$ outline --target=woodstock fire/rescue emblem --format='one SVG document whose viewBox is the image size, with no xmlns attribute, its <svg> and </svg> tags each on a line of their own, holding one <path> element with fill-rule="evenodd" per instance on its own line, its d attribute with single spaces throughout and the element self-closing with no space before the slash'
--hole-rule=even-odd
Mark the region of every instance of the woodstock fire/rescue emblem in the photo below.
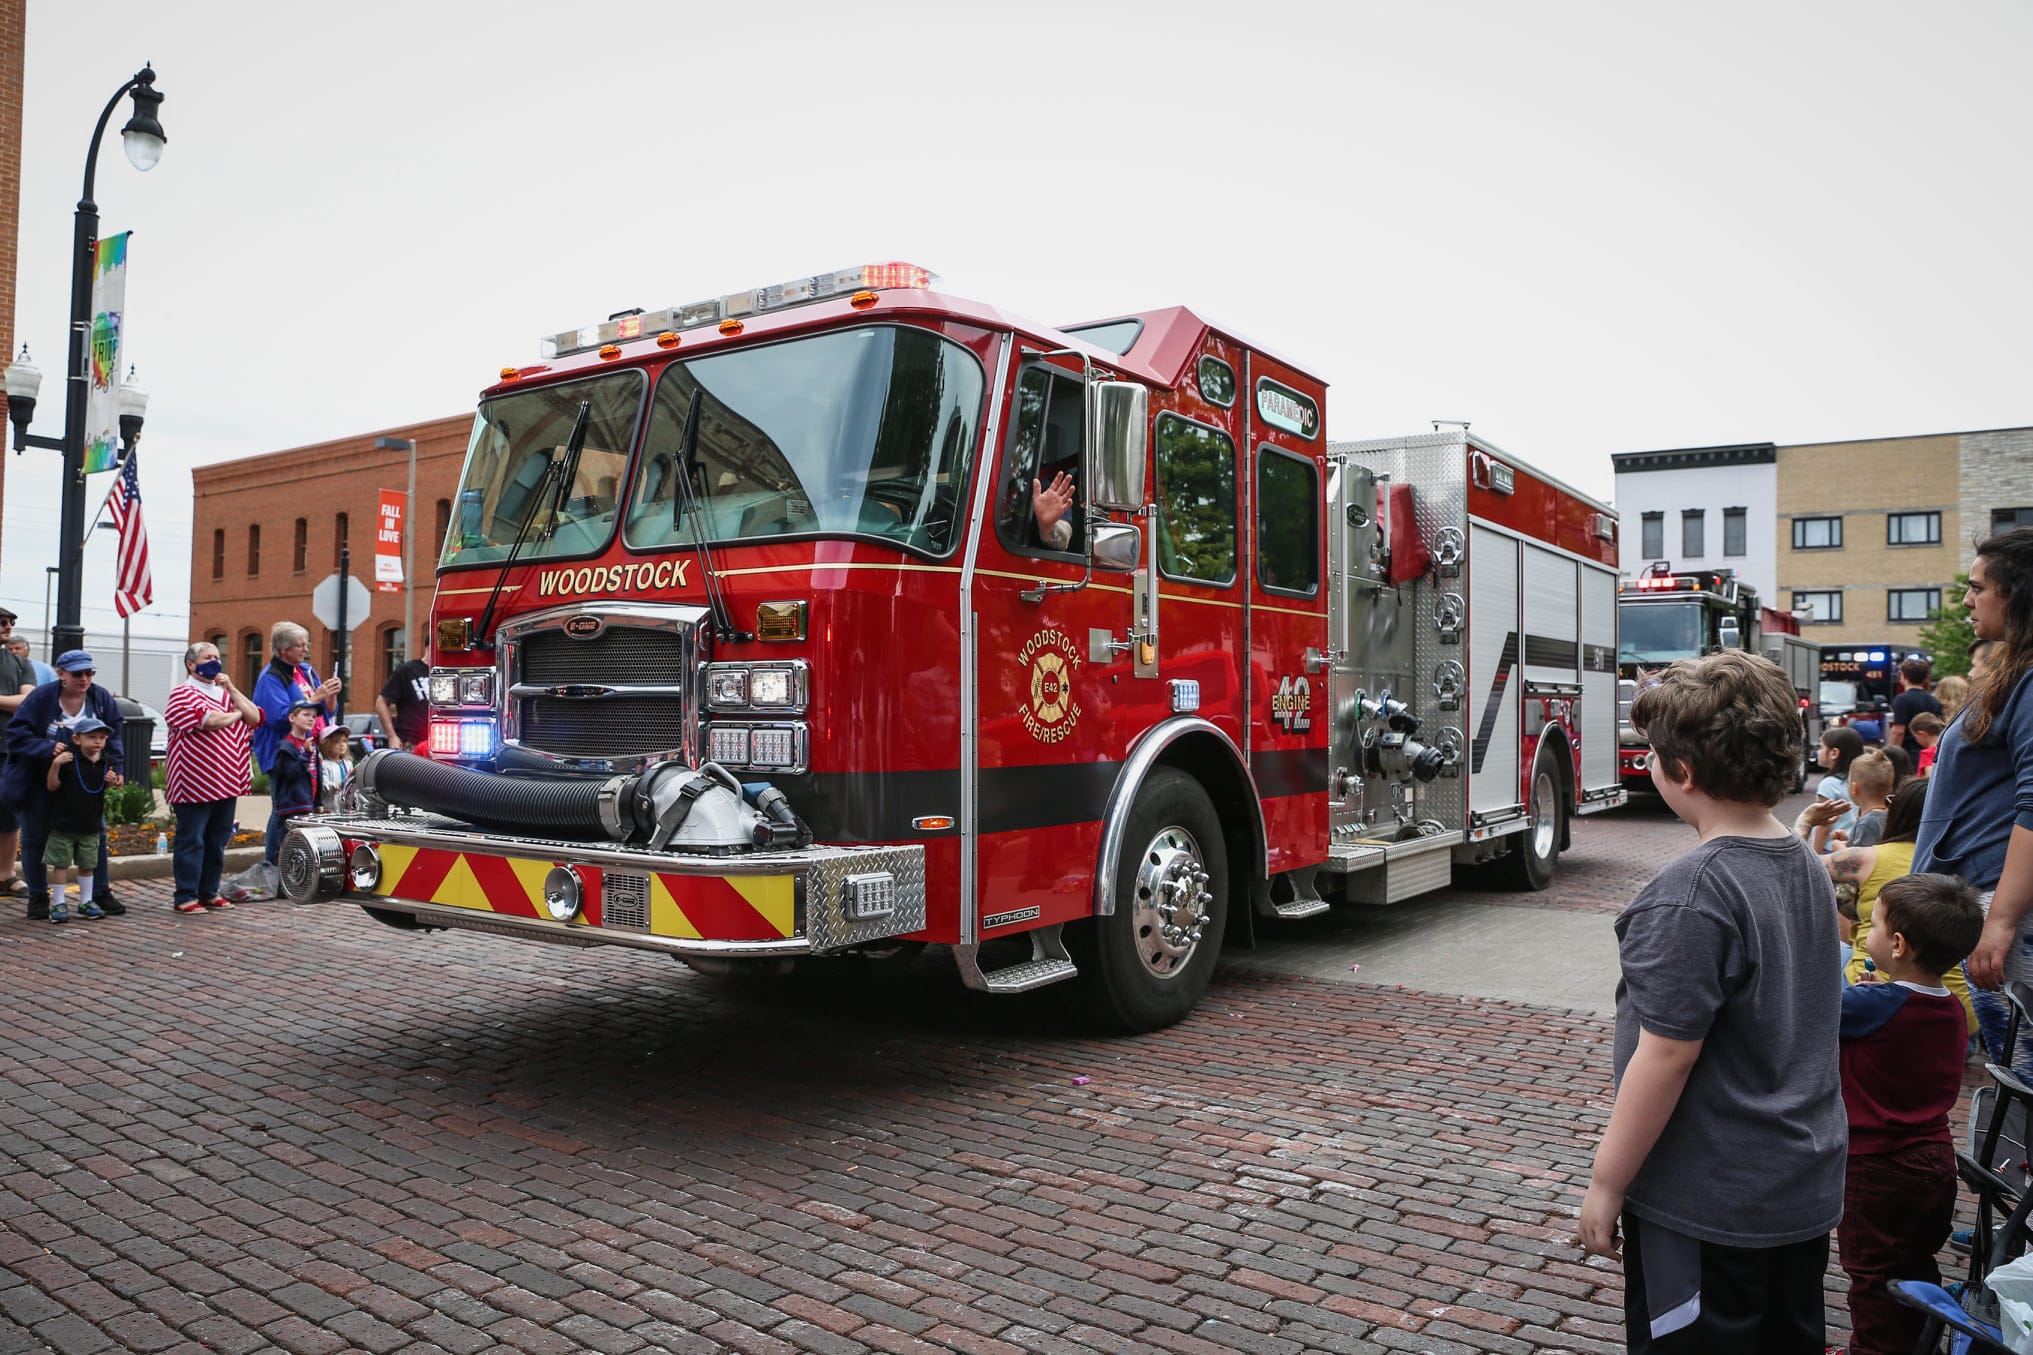
<svg viewBox="0 0 2033 1355">
<path fill-rule="evenodd" d="M 1070 735 L 1082 711 L 1071 691 L 1071 677 L 1081 662 L 1070 639 L 1058 630 L 1046 630 L 1032 637 L 1019 652 L 1018 661 L 1027 666 L 1029 674 L 1028 701 L 1021 713 L 1026 730 L 1041 743 L 1054 744 Z"/>
</svg>

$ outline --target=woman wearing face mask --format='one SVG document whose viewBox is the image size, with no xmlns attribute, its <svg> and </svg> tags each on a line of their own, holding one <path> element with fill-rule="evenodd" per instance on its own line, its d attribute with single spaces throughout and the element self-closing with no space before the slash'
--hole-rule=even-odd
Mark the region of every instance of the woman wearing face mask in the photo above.
<svg viewBox="0 0 2033 1355">
<path fill-rule="evenodd" d="M 250 791 L 250 731 L 262 723 L 260 708 L 234 687 L 213 644 L 201 643 L 190 646 L 184 655 L 188 678 L 171 692 L 163 710 L 167 736 L 166 794 L 176 817 L 173 864 L 175 912 L 187 914 L 232 907 L 219 893 L 225 849 L 231 831 L 237 799 Z"/>
</svg>

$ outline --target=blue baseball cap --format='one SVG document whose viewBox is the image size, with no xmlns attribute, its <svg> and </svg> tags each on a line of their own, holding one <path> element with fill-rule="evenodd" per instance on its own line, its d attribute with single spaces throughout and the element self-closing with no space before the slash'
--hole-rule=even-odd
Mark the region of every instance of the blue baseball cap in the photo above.
<svg viewBox="0 0 2033 1355">
<path fill-rule="evenodd" d="M 94 717 L 86 716 L 68 727 L 73 737 L 95 732 L 102 732 L 109 731 L 110 727 L 104 722 Z"/>
<path fill-rule="evenodd" d="M 63 652 L 55 661 L 55 667 L 65 672 L 77 672 L 96 669 L 95 661 L 90 652 L 81 649 Z"/>
</svg>

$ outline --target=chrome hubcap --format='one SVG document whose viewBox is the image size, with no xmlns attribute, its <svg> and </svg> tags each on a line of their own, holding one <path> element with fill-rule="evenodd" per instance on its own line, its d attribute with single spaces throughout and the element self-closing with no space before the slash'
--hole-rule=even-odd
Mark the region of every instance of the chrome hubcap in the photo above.
<svg viewBox="0 0 2033 1355">
<path fill-rule="evenodd" d="M 1554 851 L 1557 817 L 1554 811 L 1555 789 L 1552 776 L 1549 771 L 1541 771 L 1534 777 L 1530 809 L 1532 821 L 1532 847 L 1534 856 L 1542 860 L 1550 858 Z"/>
<path fill-rule="evenodd" d="M 1135 880 L 1132 919 L 1138 956 L 1146 969 L 1155 976 L 1167 979 L 1186 968 L 1203 936 L 1213 902 L 1207 870 L 1195 838 L 1183 827 L 1171 826 L 1160 831 L 1145 849 Z"/>
</svg>

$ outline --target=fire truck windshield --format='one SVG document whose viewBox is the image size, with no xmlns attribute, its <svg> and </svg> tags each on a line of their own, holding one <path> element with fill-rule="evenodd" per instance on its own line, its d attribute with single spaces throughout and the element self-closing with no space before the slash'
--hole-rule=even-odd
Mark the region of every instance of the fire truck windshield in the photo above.
<svg viewBox="0 0 2033 1355">
<path fill-rule="evenodd" d="M 1619 658 L 1620 663 L 1662 664 L 1683 658 L 1699 657 L 1704 651 L 1703 608 L 1699 602 L 1690 600 L 1685 602 L 1648 602 L 1623 606 L 1619 610 L 1620 645 Z"/>
<path fill-rule="evenodd" d="M 647 384 L 640 371 L 616 371 L 588 380 L 520 390 L 484 401 L 478 411 L 454 515 L 444 545 L 441 565 L 498 564 L 508 556 L 528 514 L 530 522 L 518 560 L 583 554 L 600 549 L 612 536 L 619 495 Z M 560 495 L 551 472 L 564 449 L 582 403 L 590 404 L 587 432 L 570 484 Z"/>
<path fill-rule="evenodd" d="M 947 554 L 958 540 L 959 503 L 980 427 L 984 388 L 982 369 L 969 351 L 929 331 L 895 326 L 870 326 L 676 362 L 664 369 L 654 397 L 646 440 L 630 491 L 623 536 L 632 549 L 689 546 L 695 534 L 677 492 L 679 474 L 691 474 L 709 541 L 799 534 L 874 536 L 932 556 Z M 685 439 L 686 417 L 695 390 L 701 392 L 697 436 Z"/>
</svg>

